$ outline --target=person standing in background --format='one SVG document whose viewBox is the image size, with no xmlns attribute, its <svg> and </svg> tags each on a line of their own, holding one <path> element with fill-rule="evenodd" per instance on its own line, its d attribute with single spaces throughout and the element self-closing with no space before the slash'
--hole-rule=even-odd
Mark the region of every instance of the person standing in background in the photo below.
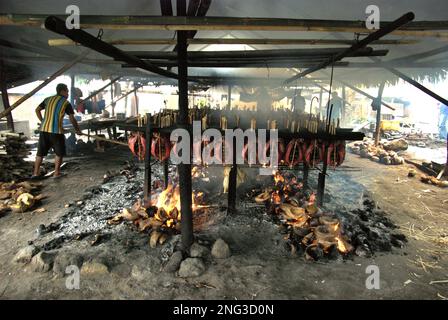
<svg viewBox="0 0 448 320">
<path fill-rule="evenodd" d="M 448 116 L 448 106 L 443 104 L 439 103 L 439 137 L 444 140 L 447 139 L 447 134 Z"/>
<path fill-rule="evenodd" d="M 44 157 L 47 156 L 49 150 L 52 148 L 56 154 L 55 161 L 55 169 L 53 177 L 57 178 L 61 176 L 60 168 L 66 152 L 65 138 L 63 128 L 63 119 L 66 114 L 68 115 L 76 133 L 80 135 L 82 134 L 74 115 L 74 111 L 72 106 L 68 101 L 69 91 L 67 85 L 61 83 L 56 86 L 56 95 L 46 98 L 35 110 L 37 116 L 41 123 L 40 130 L 37 154 L 34 167 L 34 172 L 30 179 L 35 179 L 39 178 L 40 168 Z M 41 112 L 43 109 L 45 112 L 43 118 Z"/>
</svg>

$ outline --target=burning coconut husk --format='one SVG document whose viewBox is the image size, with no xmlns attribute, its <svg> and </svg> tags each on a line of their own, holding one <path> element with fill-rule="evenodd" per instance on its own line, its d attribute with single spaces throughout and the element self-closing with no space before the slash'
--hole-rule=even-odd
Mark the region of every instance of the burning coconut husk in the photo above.
<svg viewBox="0 0 448 320">
<path fill-rule="evenodd" d="M 150 234 L 149 240 L 149 244 L 153 249 L 158 245 L 164 244 L 172 234 L 180 233 L 181 212 L 180 197 L 180 189 L 178 184 L 170 184 L 164 189 L 155 190 L 149 203 L 143 203 L 140 199 L 130 208 L 125 208 L 117 215 L 108 221 L 108 224 L 114 225 L 126 221 L 132 222 L 140 232 L 145 232 Z M 192 199 L 192 208 L 194 213 L 207 208 L 203 203 L 204 192 L 193 192 Z"/>
<path fill-rule="evenodd" d="M 271 212 L 289 231 L 286 237 L 290 243 L 292 253 L 296 253 L 300 249 L 305 252 L 305 257 L 311 259 L 316 260 L 320 257 L 330 253 L 335 248 L 342 254 L 347 254 L 353 250 L 342 230 L 340 221 L 334 216 L 328 213 L 321 212 L 315 203 L 315 194 L 304 190 L 303 185 L 296 177 L 290 174 L 281 174 L 278 170 L 274 175 L 274 186 L 264 191 L 254 198 L 257 203 L 265 203 Z"/>
</svg>

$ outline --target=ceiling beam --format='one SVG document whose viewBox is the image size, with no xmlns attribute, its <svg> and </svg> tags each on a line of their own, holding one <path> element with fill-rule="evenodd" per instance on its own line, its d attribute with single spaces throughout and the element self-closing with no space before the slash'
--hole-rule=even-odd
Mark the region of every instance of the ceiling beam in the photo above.
<svg viewBox="0 0 448 320">
<path fill-rule="evenodd" d="M 232 38 L 197 38 L 193 39 L 187 39 L 187 44 L 192 45 L 230 44 L 255 45 L 353 45 L 357 41 L 353 40 L 315 39 L 292 39 L 252 38 L 248 39 Z M 103 41 L 113 45 L 175 45 L 177 41 L 174 39 L 145 39 L 107 39 Z M 398 40 L 378 40 L 371 43 L 371 45 L 408 45 L 418 43 L 418 40 L 405 39 L 401 40 L 397 39 Z M 53 47 L 60 46 L 73 46 L 77 44 L 69 39 L 56 39 L 48 39 L 48 45 Z"/>
<path fill-rule="evenodd" d="M 266 50 L 232 51 L 189 51 L 187 54 L 189 60 L 214 59 L 248 59 L 253 58 L 264 59 L 281 58 L 304 57 L 309 57 L 320 56 L 327 57 L 339 54 L 344 51 L 344 49 L 338 48 L 325 48 L 321 49 L 306 49 Z M 177 59 L 177 54 L 174 52 L 148 51 L 129 51 L 126 53 L 144 59 Z M 385 56 L 388 52 L 388 50 L 374 50 L 370 47 L 366 47 L 350 53 L 346 56 L 352 57 L 369 56 Z"/>
<path fill-rule="evenodd" d="M 273 31 L 296 31 L 329 32 L 370 33 L 374 31 L 367 29 L 363 20 L 354 21 L 344 20 L 289 19 L 277 18 L 254 18 L 232 17 L 198 17 L 163 16 L 95 15 L 81 15 L 81 28 L 88 29 L 147 30 L 246 30 Z M 417 21 L 401 27 L 400 30 L 394 30 L 391 34 L 411 36 L 436 37 L 448 37 L 448 21 Z M 41 28 L 48 15 L 30 14 L 0 14 L 0 25 L 37 27 Z M 383 21 L 381 28 L 391 23 Z M 57 16 L 64 19 L 65 15 Z"/>
<path fill-rule="evenodd" d="M 145 62 L 140 59 L 128 54 L 113 46 L 106 43 L 86 32 L 79 29 L 67 29 L 64 21 L 54 16 L 50 16 L 45 21 L 45 28 L 47 29 L 65 36 L 75 41 L 79 42 L 84 46 L 120 61 L 134 65 L 135 67 L 168 77 L 177 79 L 178 78 L 177 74 L 162 69 L 147 62 Z"/>
<path fill-rule="evenodd" d="M 298 74 L 286 80 L 285 84 L 289 83 L 299 78 L 329 66 L 358 50 L 363 48 L 370 44 L 373 41 L 377 40 L 386 35 L 403 26 L 413 20 L 415 17 L 414 13 L 409 12 L 392 22 L 385 25 L 376 31 L 345 50 L 337 54 L 326 61 L 320 64 L 301 72 Z"/>
</svg>

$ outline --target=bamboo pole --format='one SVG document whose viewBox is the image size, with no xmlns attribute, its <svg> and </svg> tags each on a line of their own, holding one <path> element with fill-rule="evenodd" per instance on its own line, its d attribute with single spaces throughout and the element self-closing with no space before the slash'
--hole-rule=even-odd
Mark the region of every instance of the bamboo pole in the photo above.
<svg viewBox="0 0 448 320">
<path fill-rule="evenodd" d="M 301 72 L 290 78 L 285 81 L 285 85 L 299 78 L 319 70 L 325 68 L 346 57 L 356 51 L 366 47 L 368 45 L 373 41 L 377 40 L 399 28 L 404 26 L 415 18 L 414 12 L 408 12 L 392 22 L 385 24 L 383 24 L 381 28 L 377 30 L 350 47 L 343 51 L 330 58 L 326 61 L 322 63 Z"/>
<path fill-rule="evenodd" d="M 105 109 L 112 105 L 113 104 L 115 104 L 122 99 L 126 97 L 132 93 L 136 91 L 140 88 L 144 86 L 143 85 L 139 85 L 141 86 L 136 87 L 132 90 L 124 94 L 117 99 L 118 100 L 113 101 L 105 107 Z"/>
<path fill-rule="evenodd" d="M 101 92 L 109 86 L 110 86 L 120 79 L 122 77 L 120 76 L 113 79 L 113 80 L 104 86 L 98 89 L 92 93 L 87 97 L 81 101 L 79 102 L 82 103 L 83 103 L 91 98 L 95 96 L 99 93 Z"/>
<path fill-rule="evenodd" d="M 84 51 L 84 52 L 77 57 L 77 58 L 66 64 L 61 68 L 49 77 L 41 84 L 31 91 L 23 96 L 7 109 L 1 112 L 0 115 L 0 119 L 2 118 L 11 112 L 25 101 L 28 99 L 40 90 L 72 67 L 77 63 L 81 61 L 88 53 L 88 51 Z"/>
<path fill-rule="evenodd" d="M 168 30 L 172 31 L 183 30 L 249 30 L 272 31 L 295 31 L 328 32 L 370 33 L 375 30 L 366 29 L 364 20 L 353 21 L 345 20 L 288 19 L 280 18 L 254 18 L 232 17 L 191 17 L 185 16 L 181 17 L 169 16 L 132 16 L 126 15 L 119 16 L 107 15 L 83 15 L 81 21 L 81 28 L 86 29 L 138 30 Z M 448 31 L 448 21 L 417 21 L 392 32 L 392 34 L 410 36 L 448 38 Z M 0 18 L 0 25 L 37 27 L 41 28 L 48 15 L 13 14 L 2 14 Z M 390 22 L 381 22 L 382 27 Z M 66 16 L 57 16 L 63 20 Z"/>
<path fill-rule="evenodd" d="M 223 44 L 235 44 L 258 45 L 352 45 L 357 41 L 353 40 L 314 39 L 284 39 L 260 38 L 240 39 L 234 38 L 230 39 L 224 38 L 199 38 L 195 39 L 187 39 L 187 43 L 190 45 L 200 45 Z M 174 39 L 106 39 L 104 41 L 112 45 L 176 45 L 177 41 Z M 412 40 L 405 39 L 401 40 L 378 40 L 372 43 L 372 45 L 406 45 L 418 43 L 418 40 Z M 53 47 L 62 46 L 74 46 L 78 44 L 70 39 L 48 39 L 48 45 Z"/>
<path fill-rule="evenodd" d="M 394 74 L 405 81 L 422 91 L 440 102 L 445 105 L 448 105 L 448 100 L 435 93 L 411 78 L 398 70 L 390 67 L 385 67 L 385 69 Z M 377 63 L 381 62 L 381 60 L 377 58 L 371 57 L 370 58 L 370 59 Z"/>
</svg>

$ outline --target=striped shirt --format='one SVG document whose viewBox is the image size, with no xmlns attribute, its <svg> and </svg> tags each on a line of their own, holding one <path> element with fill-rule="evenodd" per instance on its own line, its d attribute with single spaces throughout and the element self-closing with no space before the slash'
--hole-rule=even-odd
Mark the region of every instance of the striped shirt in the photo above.
<svg viewBox="0 0 448 320">
<path fill-rule="evenodd" d="M 45 132 L 59 134 L 63 134 L 63 129 L 62 125 L 65 114 L 74 114 L 73 108 L 66 98 L 60 95 L 57 95 L 46 98 L 39 106 L 46 111 L 43 119 L 40 130 L 41 132 Z"/>
</svg>

